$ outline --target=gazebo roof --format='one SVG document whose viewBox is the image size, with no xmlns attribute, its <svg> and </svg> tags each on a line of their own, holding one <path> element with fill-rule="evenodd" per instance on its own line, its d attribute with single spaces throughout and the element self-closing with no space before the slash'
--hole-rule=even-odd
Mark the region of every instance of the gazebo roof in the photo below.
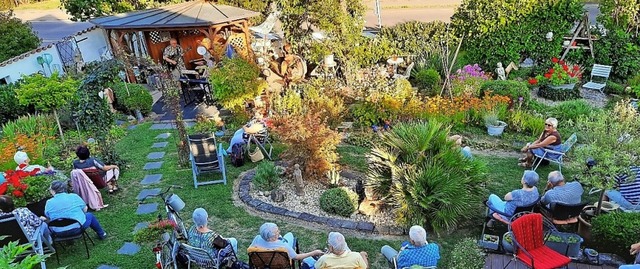
<svg viewBox="0 0 640 269">
<path fill-rule="evenodd" d="M 201 27 L 208 27 L 214 25 L 247 18 L 258 16 L 260 13 L 244 9 L 225 5 L 215 4 L 209 1 L 202 0 L 198 0 L 150 9 L 101 17 L 89 21 L 104 29 L 151 29 L 174 28 Z"/>
</svg>

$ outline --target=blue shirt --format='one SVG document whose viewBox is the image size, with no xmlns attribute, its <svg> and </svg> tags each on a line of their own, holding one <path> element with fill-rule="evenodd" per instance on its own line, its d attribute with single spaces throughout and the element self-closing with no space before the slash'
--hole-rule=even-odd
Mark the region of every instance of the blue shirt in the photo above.
<svg viewBox="0 0 640 269">
<path fill-rule="evenodd" d="M 581 196 L 584 190 L 579 182 L 574 181 L 561 186 L 556 186 L 546 192 L 541 199 L 541 203 L 547 205 L 553 203 L 561 203 L 569 205 L 575 205 L 581 203 Z"/>
<path fill-rule="evenodd" d="M 84 224 L 86 220 L 84 209 L 86 206 L 85 202 L 77 194 L 71 193 L 58 193 L 46 202 L 45 209 L 45 214 L 49 220 L 54 220 L 60 218 L 68 218 L 77 220 L 80 224 Z M 63 227 L 51 227 L 52 230 L 56 232 L 61 232 L 70 230 L 76 228 L 80 228 L 77 224 Z"/>
<path fill-rule="evenodd" d="M 431 243 L 420 247 L 409 245 L 404 249 L 399 252 L 397 259 L 398 268 L 410 267 L 414 265 L 418 265 L 426 267 L 433 266 L 437 266 L 438 261 L 440 258 L 439 251 L 439 247 L 436 243 Z"/>
<path fill-rule="evenodd" d="M 273 241 L 272 242 L 266 241 L 259 235 L 254 238 L 254 239 L 251 244 L 250 247 L 256 247 L 264 249 L 271 249 L 275 250 L 280 249 L 287 252 L 290 259 L 294 259 L 297 255 L 296 251 L 295 251 L 290 243 L 284 241 L 284 237 L 279 240 Z"/>
<path fill-rule="evenodd" d="M 535 202 L 539 196 L 539 192 L 535 186 L 531 191 L 526 191 L 522 189 L 515 190 L 511 192 L 512 200 L 506 201 L 505 205 L 505 209 L 504 213 L 509 216 L 513 215 L 517 207 L 529 205 Z"/>
</svg>

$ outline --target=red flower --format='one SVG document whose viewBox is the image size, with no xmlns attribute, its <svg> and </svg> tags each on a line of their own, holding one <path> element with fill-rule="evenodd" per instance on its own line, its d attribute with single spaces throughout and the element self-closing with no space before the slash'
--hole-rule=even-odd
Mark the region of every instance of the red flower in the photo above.
<svg viewBox="0 0 640 269">
<path fill-rule="evenodd" d="M 559 64 L 564 65 L 565 65 L 565 63 L 562 59 L 561 61 L 560 59 Z"/>
<path fill-rule="evenodd" d="M 568 66 L 564 65 L 563 68 L 564 71 L 568 71 L 569 70 Z"/>
<path fill-rule="evenodd" d="M 544 75 L 545 78 L 550 79 L 551 79 L 552 75 L 551 73 L 548 73 Z"/>
<path fill-rule="evenodd" d="M 548 73 L 550 74 L 554 74 L 555 70 L 554 68 L 551 68 Z"/>
<path fill-rule="evenodd" d="M 24 195 L 22 191 L 18 190 L 15 190 L 12 192 L 13 196 L 14 196 L 18 198 L 23 196 Z"/>
<path fill-rule="evenodd" d="M 580 68 L 580 66 L 576 65 L 574 65 L 573 68 L 574 71 L 578 71 Z"/>
<path fill-rule="evenodd" d="M 528 80 L 529 84 L 534 85 L 536 85 L 538 82 L 539 81 L 535 78 L 531 78 Z"/>
<path fill-rule="evenodd" d="M 553 57 L 552 60 L 553 63 L 558 63 L 559 61 L 559 59 L 555 57 Z"/>
<path fill-rule="evenodd" d="M 8 187 L 8 183 L 7 182 L 3 182 L 5 183 L 0 184 L 0 195 L 4 195 L 6 192 Z"/>
</svg>

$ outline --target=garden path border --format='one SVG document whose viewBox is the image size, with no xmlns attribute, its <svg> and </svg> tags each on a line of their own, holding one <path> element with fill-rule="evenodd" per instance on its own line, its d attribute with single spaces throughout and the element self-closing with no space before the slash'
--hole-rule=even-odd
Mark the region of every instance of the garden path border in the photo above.
<svg viewBox="0 0 640 269">
<path fill-rule="evenodd" d="M 238 201 L 243 204 L 246 208 L 256 212 L 263 213 L 285 219 L 292 219 L 305 225 L 311 224 L 314 225 L 320 225 L 325 228 L 331 228 L 369 235 L 373 234 L 388 235 L 406 235 L 409 231 L 400 227 L 382 226 L 378 226 L 371 222 L 347 220 L 314 215 L 304 212 L 299 212 L 290 210 L 264 202 L 251 196 L 251 183 L 256 173 L 255 168 L 241 173 L 233 186 L 234 200 Z"/>
</svg>

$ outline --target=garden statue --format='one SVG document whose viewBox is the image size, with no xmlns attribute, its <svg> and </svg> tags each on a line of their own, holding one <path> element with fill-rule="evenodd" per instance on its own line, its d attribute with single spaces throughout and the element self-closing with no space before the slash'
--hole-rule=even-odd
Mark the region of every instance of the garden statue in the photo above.
<svg viewBox="0 0 640 269">
<path fill-rule="evenodd" d="M 302 178 L 302 172 L 300 169 L 299 164 L 295 164 L 294 167 L 294 173 L 293 171 L 295 189 L 296 195 L 300 196 L 304 195 L 303 181 Z"/>
<path fill-rule="evenodd" d="M 500 80 L 506 80 L 506 78 L 505 69 L 503 67 L 501 62 L 498 62 L 497 64 L 497 68 L 495 70 L 497 75 L 497 79 Z"/>
<path fill-rule="evenodd" d="M 273 202 L 282 202 L 285 200 L 285 196 L 284 192 L 280 189 L 276 189 L 272 191 L 271 190 L 270 197 Z"/>
</svg>

